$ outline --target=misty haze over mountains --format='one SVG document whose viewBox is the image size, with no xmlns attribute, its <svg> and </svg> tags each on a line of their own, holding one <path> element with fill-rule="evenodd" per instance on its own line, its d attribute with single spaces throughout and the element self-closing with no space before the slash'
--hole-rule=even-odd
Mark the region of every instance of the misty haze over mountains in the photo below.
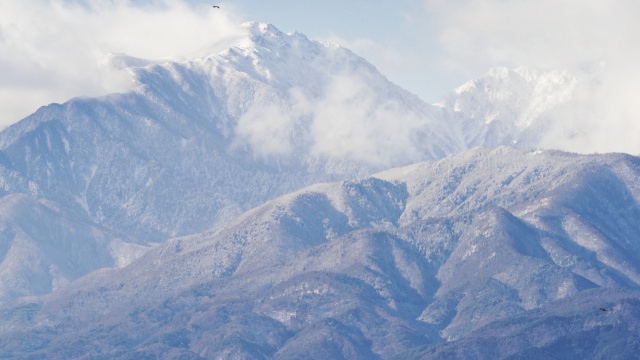
<svg viewBox="0 0 640 360">
<path fill-rule="evenodd" d="M 578 74 L 561 71 L 497 68 L 451 92 L 436 104 L 428 104 L 389 81 L 366 60 L 335 44 L 312 41 L 299 33 L 285 34 L 269 24 L 245 23 L 246 34 L 223 51 L 189 61 L 159 62 L 112 54 L 110 62 L 132 73 L 137 87 L 131 92 L 48 105 L 0 133 L 0 357 L 11 358 L 395 358 L 609 357 L 627 357 L 638 351 L 640 260 L 639 158 L 625 154 L 581 155 L 537 148 L 587 152 L 603 149 L 601 124 L 592 122 L 589 88 L 598 82 L 600 67 Z M 584 113 L 585 124 L 571 121 Z"/>
</svg>

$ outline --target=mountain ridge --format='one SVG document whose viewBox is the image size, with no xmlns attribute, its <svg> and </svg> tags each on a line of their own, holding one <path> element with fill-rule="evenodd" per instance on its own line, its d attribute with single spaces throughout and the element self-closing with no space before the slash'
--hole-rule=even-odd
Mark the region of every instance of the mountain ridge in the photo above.
<svg viewBox="0 0 640 360">
<path fill-rule="evenodd" d="M 640 215 L 640 159 L 626 154 L 577 154 L 548 150 L 530 150 L 550 143 L 549 137 L 563 137 L 555 121 L 572 108 L 587 78 L 561 71 L 496 68 L 451 92 L 441 103 L 430 105 L 390 82 L 369 63 L 346 48 L 313 41 L 298 33 L 286 34 L 267 24 L 246 24 L 247 34 L 207 56 L 183 61 L 149 61 L 115 54 L 109 61 L 132 72 L 137 84 L 131 92 L 48 105 L 0 134 L 0 355 L 20 357 L 79 358 L 92 353 L 108 358 L 171 357 L 210 358 L 214 357 L 285 358 L 318 355 L 335 358 L 391 358 L 399 354 L 447 357 L 471 349 L 478 358 L 538 355 L 557 349 L 567 352 L 613 327 L 629 353 L 637 347 L 621 329 L 637 320 L 636 305 L 640 283 L 640 233 L 635 225 Z M 577 303 L 581 309 L 608 307 L 623 309 L 628 319 L 599 322 L 593 313 L 553 312 L 553 305 Z M 545 332 L 543 342 L 526 342 L 522 335 L 531 327 Z M 497 347 L 490 349 L 479 346 L 485 338 Z M 520 344 L 510 351 L 509 341 Z"/>
<path fill-rule="evenodd" d="M 0 171 L 3 194 L 20 193 L 67 209 L 69 216 L 117 231 L 124 242 L 138 248 L 161 242 L 170 237 L 205 231 L 273 197 L 319 181 L 331 181 L 364 175 L 381 166 L 363 158 L 374 159 L 380 152 L 370 145 L 359 157 L 351 158 L 356 152 L 328 146 L 333 127 L 311 126 L 314 112 L 341 100 L 337 98 L 314 100 L 325 95 L 323 87 L 334 83 L 332 71 L 341 70 L 336 86 L 346 86 L 356 100 L 375 111 L 378 105 L 370 99 L 383 97 L 410 104 L 419 100 L 389 82 L 370 64 L 346 49 L 314 42 L 299 34 L 284 34 L 271 25 L 249 24 L 245 44 L 204 58 L 179 62 L 146 62 L 140 59 L 128 61 L 139 67 L 130 68 L 139 83 L 132 92 L 95 98 L 75 98 L 64 104 L 50 104 L 0 133 Z M 325 139 L 321 146 L 311 139 L 314 132 Z M 354 130 L 344 135 L 343 143 L 348 144 Z M 355 112 L 356 117 L 364 122 L 367 114 Z M 388 114 L 393 114 L 405 106 L 396 105 Z M 428 105 L 419 103 L 416 111 L 423 111 Z M 382 125 L 384 117 L 375 120 Z"/>
<path fill-rule="evenodd" d="M 502 338 L 499 329 L 522 317 L 554 322 L 553 304 L 578 302 L 582 309 L 593 309 L 584 322 L 598 315 L 598 306 L 615 307 L 617 294 L 627 293 L 618 303 L 632 312 L 640 289 L 636 274 L 638 231 L 633 226 L 636 216 L 617 217 L 618 226 L 610 227 L 607 212 L 591 212 L 600 205 L 620 198 L 623 212 L 633 215 L 640 211 L 640 194 L 634 180 L 640 173 L 639 159 L 625 154 L 581 155 L 552 151 L 526 151 L 506 147 L 494 149 L 478 149 L 447 158 L 393 170 L 360 180 L 312 186 L 275 199 L 246 213 L 227 226 L 204 234 L 170 240 L 152 249 L 125 268 L 91 274 L 46 297 L 0 308 L 8 324 L 26 308 L 38 308 L 26 330 L 33 342 L 19 346 L 12 340 L 21 334 L 7 328 L 0 347 L 13 354 L 73 357 L 61 344 L 83 354 L 90 347 L 99 353 L 116 349 L 115 358 L 176 352 L 204 357 L 231 356 L 280 358 L 324 352 L 345 358 L 358 358 L 358 353 L 387 359 L 408 350 L 446 355 L 475 345 L 477 357 L 507 356 L 531 350 L 529 343 L 498 354 L 473 344 L 477 336 L 488 336 L 497 341 L 509 341 L 509 332 Z M 585 194 L 606 189 L 630 190 L 630 198 L 589 197 Z M 592 333 L 546 328 L 548 339 Z M 442 200 L 431 196 L 455 179 Z M 472 194 L 474 187 L 489 198 L 477 202 Z M 449 207 L 434 209 L 431 202 L 452 202 Z M 610 170 L 605 177 L 578 176 L 583 172 L 599 174 Z M 575 220 L 586 218 L 590 226 L 575 227 Z M 117 341 L 131 334 L 138 334 L 118 346 Z M 559 311 L 563 320 L 576 315 Z M 584 239 L 599 239 L 596 247 Z M 82 329 L 81 341 L 74 329 Z M 484 176 L 491 168 L 492 178 Z M 593 199 L 581 203 L 575 199 Z"/>
</svg>

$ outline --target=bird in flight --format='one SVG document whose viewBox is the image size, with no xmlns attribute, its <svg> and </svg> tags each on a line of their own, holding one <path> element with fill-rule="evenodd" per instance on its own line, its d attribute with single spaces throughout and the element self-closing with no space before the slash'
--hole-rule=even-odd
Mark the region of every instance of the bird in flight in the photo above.
<svg viewBox="0 0 640 360">
<path fill-rule="evenodd" d="M 602 312 L 606 312 L 609 311 L 605 308 L 601 307 L 598 309 Z"/>
<path fill-rule="evenodd" d="M 213 5 L 213 8 L 215 8 L 219 9 L 221 7 L 217 5 Z"/>
</svg>

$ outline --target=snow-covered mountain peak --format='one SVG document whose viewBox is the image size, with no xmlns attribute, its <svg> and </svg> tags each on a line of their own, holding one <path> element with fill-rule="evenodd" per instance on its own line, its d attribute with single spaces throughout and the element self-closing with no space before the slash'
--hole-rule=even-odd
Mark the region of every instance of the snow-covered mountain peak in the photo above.
<svg viewBox="0 0 640 360">
<path fill-rule="evenodd" d="M 238 36 L 235 42 L 229 42 L 227 48 L 220 51 L 216 54 L 212 54 L 212 56 L 221 55 L 223 57 L 234 51 L 245 52 L 246 54 L 257 53 L 264 51 L 269 51 L 281 56 L 302 43 L 307 46 L 311 44 L 319 44 L 319 42 L 308 39 L 304 34 L 298 32 L 288 33 L 283 32 L 272 24 L 256 22 L 247 22 L 240 25 L 244 32 Z"/>
<path fill-rule="evenodd" d="M 563 94 L 569 92 L 561 90 L 572 90 L 577 78 L 568 72 L 558 70 L 546 71 L 524 67 L 520 67 L 513 69 L 502 67 L 496 67 L 491 69 L 482 77 L 468 82 L 455 89 L 453 92 L 458 95 L 469 94 L 472 96 L 477 96 L 481 93 L 485 94 L 489 100 L 502 100 L 526 98 L 533 96 L 551 96 L 555 93 L 560 92 Z"/>
<path fill-rule="evenodd" d="M 240 31 L 234 34 L 218 37 L 214 36 L 210 44 L 189 56 L 155 59 L 140 58 L 121 53 L 111 53 L 106 56 L 104 62 L 118 69 L 131 69 L 142 68 L 152 65 L 160 65 L 170 63 L 200 63 L 209 59 L 228 60 L 239 54 L 256 58 L 260 58 L 259 54 L 267 52 L 273 53 L 277 56 L 285 55 L 290 48 L 298 46 L 302 43 L 306 45 L 320 43 L 310 40 L 304 35 L 298 32 L 290 33 L 284 33 L 271 24 L 256 22 L 247 22 L 240 25 Z"/>
<path fill-rule="evenodd" d="M 287 33 L 283 32 L 273 25 L 272 24 L 256 22 L 248 22 L 241 25 L 247 30 L 247 37 L 256 45 L 260 45 L 270 47 L 275 47 L 282 46 L 294 39 L 303 39 L 307 41 L 311 41 L 306 36 L 299 32 Z"/>
<path fill-rule="evenodd" d="M 106 246 L 94 246 L 104 260 L 98 265 L 111 266 L 129 261 L 120 249 L 139 248 L 174 237 L 211 229 L 230 220 L 242 212 L 275 197 L 314 183 L 358 178 L 394 165 L 405 165 L 415 161 L 436 158 L 452 151 L 446 134 L 433 119 L 430 106 L 389 81 L 364 59 L 344 48 L 310 40 L 300 33 L 286 34 L 269 24 L 245 23 L 246 32 L 228 37 L 213 45 L 211 55 L 192 59 L 151 61 L 120 54 L 111 55 L 109 61 L 132 74 L 137 86 L 130 92 L 95 98 L 85 97 L 43 107 L 31 116 L 0 133 L 0 195 L 21 193 L 64 209 L 63 216 L 70 216 L 69 224 L 91 224 L 104 229 Z M 17 297 L 52 288 L 17 284 L 10 294 Z M 25 203 L 26 222 L 35 227 L 43 221 L 30 210 L 39 204 Z M 43 269 L 41 277 L 49 282 L 55 279 L 72 280 L 83 272 L 61 276 Z M 34 247 L 46 247 L 46 238 L 33 240 Z M 72 226 L 59 221 L 60 232 Z M 67 260 L 62 256 L 53 263 L 63 263 Z"/>
<path fill-rule="evenodd" d="M 496 67 L 487 72 L 485 76 L 468 82 L 459 87 L 437 103 L 459 128 L 461 141 L 467 145 L 476 146 L 517 145 L 527 147 L 540 147 L 541 140 L 550 130 L 552 112 L 571 100 L 575 92 L 579 77 L 566 71 L 547 71 L 522 67 L 514 69 Z"/>
<path fill-rule="evenodd" d="M 219 53 L 224 54 L 233 48 L 238 49 L 250 49 L 258 47 L 269 47 L 269 48 L 281 46 L 285 41 L 284 39 L 287 35 L 272 25 L 267 23 L 253 22 L 246 22 L 240 25 L 242 30 L 238 35 L 234 42 L 230 42 L 226 48 L 216 53 L 212 53 L 211 56 L 214 56 Z"/>
<path fill-rule="evenodd" d="M 433 120 L 432 107 L 391 82 L 369 62 L 345 48 L 312 40 L 299 33 L 283 33 L 272 25 L 261 23 L 245 23 L 246 37 L 226 49 L 204 59 L 170 63 L 135 70 L 146 96 L 156 96 L 170 87 L 172 93 L 162 94 L 162 98 L 181 103 L 192 98 L 194 104 L 187 104 L 191 108 L 203 107 L 203 100 L 194 98 L 204 95 L 216 111 L 221 110 L 225 137 L 233 151 L 246 152 L 256 159 L 271 160 L 275 157 L 290 163 L 291 159 L 310 155 L 314 162 L 338 161 L 344 169 L 345 161 L 364 161 L 375 166 L 394 164 L 406 164 L 412 161 L 440 156 L 450 147 L 444 139 L 441 144 L 419 142 L 416 134 L 438 132 L 446 138 L 446 134 L 436 129 L 440 124 Z M 204 106 L 202 117 L 212 117 L 211 107 Z M 176 93 L 187 92 L 186 97 L 175 96 Z"/>
<path fill-rule="evenodd" d="M 246 33 L 240 39 L 223 50 L 210 56 L 209 60 L 221 63 L 246 73 L 260 81 L 267 83 L 271 82 L 278 87 L 297 87 L 311 89 L 325 85 L 327 76 L 333 76 L 346 73 L 350 76 L 359 72 L 381 76 L 373 65 L 350 51 L 334 43 L 325 43 L 308 39 L 304 34 L 298 32 L 284 33 L 271 24 L 252 22 L 243 24 Z"/>
</svg>

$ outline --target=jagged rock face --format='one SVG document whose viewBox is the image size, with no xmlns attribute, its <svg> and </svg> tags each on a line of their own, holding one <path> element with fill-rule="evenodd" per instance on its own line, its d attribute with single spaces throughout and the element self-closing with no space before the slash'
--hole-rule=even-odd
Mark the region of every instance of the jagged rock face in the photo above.
<svg viewBox="0 0 640 360">
<path fill-rule="evenodd" d="M 197 357 L 294 358 L 320 355 L 336 358 L 394 358 L 465 356 L 483 358 L 514 356 L 560 349 L 569 355 L 571 348 L 603 334 L 610 325 L 627 340 L 637 336 L 638 287 L 640 191 L 635 182 L 640 172 L 640 159 L 625 155 L 579 155 L 556 152 L 532 152 L 501 148 L 491 150 L 475 150 L 441 160 L 390 170 L 362 180 L 316 185 L 276 199 L 246 213 L 218 230 L 165 242 L 125 268 L 94 273 L 49 296 L 4 306 L 1 348 L 6 354 L 72 358 L 91 352 L 122 358 L 168 354 Z M 525 337 L 531 328 L 538 332 L 535 338 Z M 630 352 L 634 342 L 628 342 L 622 353 Z M 599 307 L 611 308 L 610 314 L 599 313 Z M 617 330 L 631 328 L 625 336 Z"/>
</svg>

